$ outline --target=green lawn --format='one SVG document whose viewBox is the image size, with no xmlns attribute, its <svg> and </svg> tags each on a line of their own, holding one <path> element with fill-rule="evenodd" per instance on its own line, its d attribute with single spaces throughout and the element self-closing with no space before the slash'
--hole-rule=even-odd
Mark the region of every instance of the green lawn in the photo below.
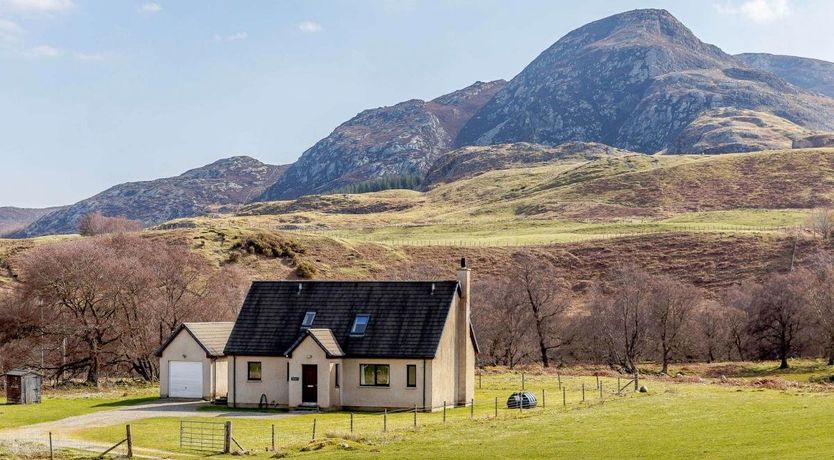
<svg viewBox="0 0 834 460">
<path fill-rule="evenodd" d="M 567 404 L 564 408 L 556 376 L 527 376 L 525 383 L 527 389 L 541 396 L 542 388 L 546 391 L 546 407 L 522 413 L 501 408 L 498 419 L 493 419 L 495 397 L 502 407 L 508 394 L 520 386 L 520 374 L 492 374 L 484 377 L 483 386 L 476 394 L 476 410 L 471 421 L 469 407 L 449 410 L 444 424 L 442 412 L 417 414 L 418 430 L 413 430 L 413 413 L 388 414 L 388 433 L 383 433 L 383 415 L 359 414 L 354 416 L 355 436 L 349 436 L 350 414 L 332 413 L 296 416 L 275 420 L 260 420 L 242 417 L 218 417 L 217 421 L 232 420 L 235 439 L 258 456 L 270 456 L 264 449 L 269 445 L 272 424 L 276 425 L 278 449 L 292 456 L 311 455 L 301 449 L 311 449 L 323 457 L 362 457 L 378 452 L 387 457 L 412 458 L 503 458 L 511 457 L 628 458 L 674 457 L 679 458 L 820 458 L 834 451 L 834 416 L 834 392 L 803 389 L 784 391 L 705 383 L 674 383 L 672 379 L 644 379 L 650 390 L 648 394 L 627 393 L 621 397 L 615 394 L 616 378 L 602 378 L 604 402 L 596 391 L 594 377 L 562 377 Z M 134 422 L 132 426 L 136 446 L 188 453 L 179 448 L 179 419 L 154 418 Z M 76 433 L 81 437 L 104 441 L 118 438 L 124 429 L 121 425 L 100 429 L 89 429 Z M 311 443 L 313 418 L 316 422 L 316 443 Z M 581 385 L 586 386 L 586 402 L 581 402 Z"/>
<path fill-rule="evenodd" d="M 0 430 L 15 427 L 56 420 L 76 415 L 111 409 L 121 406 L 131 405 L 158 399 L 158 390 L 153 388 L 146 389 L 133 389 L 126 391 L 114 391 L 96 394 L 84 393 L 76 393 L 53 395 L 47 392 L 43 395 L 41 404 L 21 405 L 7 405 L 5 399 L 0 399 Z"/>
</svg>

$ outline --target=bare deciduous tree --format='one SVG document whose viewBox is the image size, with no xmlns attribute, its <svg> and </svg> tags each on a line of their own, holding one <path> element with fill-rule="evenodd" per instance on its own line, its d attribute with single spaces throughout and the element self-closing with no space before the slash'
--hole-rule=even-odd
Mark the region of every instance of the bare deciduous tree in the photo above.
<svg viewBox="0 0 834 460">
<path fill-rule="evenodd" d="M 656 341 L 660 355 L 662 367 L 661 372 L 665 374 L 668 372 L 668 365 L 672 356 L 680 347 L 683 341 L 685 331 L 690 326 L 689 322 L 695 308 L 702 300 L 702 295 L 699 290 L 690 285 L 674 279 L 666 275 L 654 276 L 651 282 L 651 293 L 648 313 L 650 317 L 648 323 L 651 329 L 651 334 Z"/>
<path fill-rule="evenodd" d="M 102 367 L 126 366 L 141 377 L 150 380 L 158 378 L 158 366 L 152 354 L 164 336 L 180 322 L 190 320 L 225 320 L 233 317 L 232 305 L 238 304 L 242 293 L 242 280 L 232 270 L 220 272 L 202 257 L 192 254 L 184 244 L 173 244 L 160 240 L 117 234 L 58 243 L 39 247 L 27 252 L 21 263 L 22 268 L 21 301 L 36 308 L 42 315 L 37 323 L 37 334 L 68 345 L 69 352 L 64 354 L 59 371 L 86 368 L 88 383 L 97 384 Z"/>
<path fill-rule="evenodd" d="M 531 317 L 523 296 L 510 280 L 491 277 L 478 282 L 472 292 L 476 297 L 474 304 L 478 307 L 473 310 L 473 323 L 478 330 L 479 340 L 484 342 L 487 359 L 493 364 L 504 365 L 512 368 L 530 357 L 535 348 L 535 341 L 532 336 L 530 327 Z"/>
<path fill-rule="evenodd" d="M 780 360 L 780 369 L 789 368 L 788 359 L 797 349 L 803 328 L 807 325 L 807 307 L 809 287 L 807 282 L 808 276 L 804 271 L 799 270 L 786 274 L 771 274 L 762 285 L 754 291 L 749 313 L 749 321 L 750 335 L 756 340 L 760 357 L 774 356 Z"/>
<path fill-rule="evenodd" d="M 637 364 L 646 349 L 649 326 L 649 314 L 651 291 L 651 277 L 642 269 L 632 266 L 625 266 L 617 269 L 611 274 L 609 282 L 598 286 L 590 298 L 588 305 L 590 321 L 595 330 L 594 334 L 608 351 L 611 364 L 616 365 L 626 372 L 631 373 L 637 372 Z"/>
<path fill-rule="evenodd" d="M 727 326 L 726 307 L 716 302 L 704 302 L 696 313 L 696 318 L 698 342 L 701 346 L 702 355 L 709 364 L 719 359 L 728 348 L 730 344 L 729 335 L 729 330 Z"/>
<path fill-rule="evenodd" d="M 550 265 L 537 260 L 528 253 L 516 254 L 514 267 L 513 288 L 520 291 L 524 299 L 525 306 L 529 309 L 531 322 L 535 330 L 539 356 L 544 367 L 550 367 L 550 352 L 570 343 L 571 338 L 564 335 L 566 319 L 566 313 L 570 307 L 570 292 L 565 283 L 564 279 Z"/>
<path fill-rule="evenodd" d="M 123 233 L 140 231 L 143 226 L 141 221 L 129 219 L 123 216 L 111 217 L 104 216 L 99 212 L 94 212 L 83 215 L 79 220 L 78 228 L 81 235 L 86 236 L 92 236 L 113 233 Z"/>
<path fill-rule="evenodd" d="M 810 309 L 817 333 L 823 345 L 829 365 L 834 365 L 834 265 L 830 259 L 824 259 L 818 261 L 813 271 L 813 287 L 810 293 Z"/>
</svg>

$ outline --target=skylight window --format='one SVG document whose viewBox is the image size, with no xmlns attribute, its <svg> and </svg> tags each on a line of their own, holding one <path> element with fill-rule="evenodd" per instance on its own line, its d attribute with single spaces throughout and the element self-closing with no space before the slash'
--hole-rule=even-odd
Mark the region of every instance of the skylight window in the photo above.
<svg viewBox="0 0 834 460">
<path fill-rule="evenodd" d="M 359 336 L 364 335 L 369 321 L 370 315 L 366 314 L 358 314 L 355 318 L 350 334 Z"/>
<path fill-rule="evenodd" d="M 312 326 L 313 323 L 316 315 L 316 312 L 306 312 L 306 313 L 302 322 L 302 327 L 308 327 Z"/>
</svg>

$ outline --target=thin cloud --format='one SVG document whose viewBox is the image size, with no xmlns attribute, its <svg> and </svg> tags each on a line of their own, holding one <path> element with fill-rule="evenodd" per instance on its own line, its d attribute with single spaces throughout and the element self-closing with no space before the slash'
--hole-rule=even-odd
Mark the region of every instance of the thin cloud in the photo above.
<svg viewBox="0 0 834 460">
<path fill-rule="evenodd" d="M 747 0 L 739 4 L 732 3 L 716 4 L 714 6 L 717 11 L 722 14 L 735 15 L 743 17 L 755 23 L 762 24 L 768 24 L 788 16 L 791 12 L 790 0 Z"/>
<path fill-rule="evenodd" d="M 232 34 L 228 35 L 214 34 L 213 38 L 215 42 L 230 42 L 244 40 L 248 38 L 248 32 L 239 32 Z"/>
<path fill-rule="evenodd" d="M 0 40 L 9 41 L 16 41 L 23 32 L 22 28 L 14 22 L 0 18 Z"/>
<path fill-rule="evenodd" d="M 304 21 L 299 23 L 297 27 L 301 32 L 308 33 L 317 33 L 322 31 L 323 27 L 318 23 L 311 21 Z"/>
<path fill-rule="evenodd" d="M 72 56 L 75 60 L 84 61 L 99 61 L 104 59 L 105 57 L 102 53 L 73 52 Z"/>
<path fill-rule="evenodd" d="M 26 12 L 58 12 L 71 9 L 76 6 L 73 0 L 0 0 L 0 7 L 17 11 Z"/>
<path fill-rule="evenodd" d="M 40 45 L 31 48 L 27 50 L 25 54 L 30 57 L 37 58 L 43 58 L 48 59 L 61 57 L 64 55 L 64 51 L 58 48 L 47 45 Z"/>
<path fill-rule="evenodd" d="M 150 2 L 142 5 L 139 9 L 140 12 L 146 14 L 154 14 L 158 13 L 163 10 L 160 4 L 154 2 Z"/>
</svg>

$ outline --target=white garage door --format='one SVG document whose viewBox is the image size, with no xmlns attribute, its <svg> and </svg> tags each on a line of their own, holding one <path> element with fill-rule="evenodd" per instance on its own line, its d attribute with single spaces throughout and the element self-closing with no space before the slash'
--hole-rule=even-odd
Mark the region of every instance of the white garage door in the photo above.
<svg viewBox="0 0 834 460">
<path fill-rule="evenodd" d="M 175 361 L 169 361 L 169 396 L 177 398 L 201 398 L 203 394 L 203 371 L 201 362 Z"/>
</svg>

